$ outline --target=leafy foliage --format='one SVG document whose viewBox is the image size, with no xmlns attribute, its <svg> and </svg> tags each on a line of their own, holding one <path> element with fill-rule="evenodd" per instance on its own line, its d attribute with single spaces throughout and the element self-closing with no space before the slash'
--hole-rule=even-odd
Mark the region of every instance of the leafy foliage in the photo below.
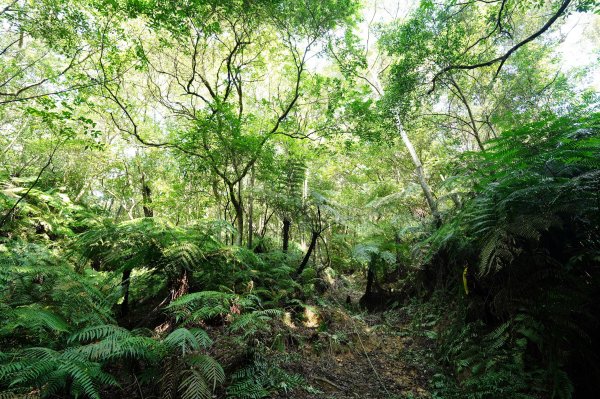
<svg viewBox="0 0 600 399">
<path fill-rule="evenodd" d="M 600 324 L 600 101 L 593 78 L 598 69 L 594 0 L 419 0 L 408 6 L 406 18 L 395 18 L 386 5 L 358 0 L 0 0 L 0 397 L 139 397 L 192 398 L 293 396 L 292 391 L 307 384 L 301 376 L 289 371 L 313 360 L 304 351 L 323 348 L 320 337 L 328 338 L 330 353 L 342 348 L 368 351 L 353 323 L 364 315 L 364 334 L 379 339 L 372 314 L 344 317 L 362 307 L 410 326 L 432 398 L 580 398 L 596 394 L 600 345 L 595 338 Z M 581 57 L 565 64 L 564 33 L 571 30 L 581 37 Z M 589 19 L 585 34 L 570 29 L 557 31 L 574 11 Z M 376 359 L 366 358 L 387 397 L 415 395 L 404 392 L 389 392 Z"/>
<path fill-rule="evenodd" d="M 448 348 L 445 355 L 456 365 L 458 374 L 467 368 L 472 374 L 465 383 L 465 388 L 477 391 L 476 386 L 495 386 L 498 377 L 515 382 L 511 392 L 527 392 L 525 388 L 534 386 L 559 398 L 571 398 L 572 386 L 567 377 L 567 369 L 576 378 L 577 363 L 594 362 L 583 348 L 591 343 L 591 334 L 598 322 L 598 309 L 588 301 L 597 294 L 594 287 L 598 280 L 599 227 L 597 218 L 600 166 L 598 162 L 600 125 L 597 113 L 577 118 L 553 118 L 512 131 L 491 142 L 487 152 L 466 155 L 468 175 L 473 182 L 474 195 L 450 221 L 433 235 L 430 241 L 437 250 L 453 253 L 456 275 L 461 266 L 468 265 L 468 285 L 472 288 L 464 306 L 468 306 L 468 312 L 464 316 L 506 321 L 485 335 L 486 325 L 465 324 L 462 330 L 448 334 Z M 541 357 L 544 369 L 533 369 L 537 356 Z M 482 334 L 482 338 L 470 343 L 471 337 Z M 571 350 L 566 350 L 565 339 L 572 343 Z M 501 367 L 495 378 L 493 367 Z M 479 395 L 499 395 L 490 391 Z M 484 384 L 480 378 L 492 378 Z M 502 367 L 516 367 L 512 372 Z M 533 346 L 537 355 L 531 354 Z"/>
</svg>

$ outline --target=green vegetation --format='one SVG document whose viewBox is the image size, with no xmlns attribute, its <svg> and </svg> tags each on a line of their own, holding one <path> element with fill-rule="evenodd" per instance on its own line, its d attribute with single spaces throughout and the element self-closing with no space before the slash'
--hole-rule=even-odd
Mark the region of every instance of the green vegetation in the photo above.
<svg viewBox="0 0 600 399">
<path fill-rule="evenodd" d="M 417 0 L 393 4 L 358 0 L 186 1 L 132 0 L 0 0 L 0 398 L 358 398 L 594 398 L 600 373 L 600 100 L 599 93 L 600 7 L 594 0 Z M 569 35 L 579 35 L 576 49 Z"/>
</svg>

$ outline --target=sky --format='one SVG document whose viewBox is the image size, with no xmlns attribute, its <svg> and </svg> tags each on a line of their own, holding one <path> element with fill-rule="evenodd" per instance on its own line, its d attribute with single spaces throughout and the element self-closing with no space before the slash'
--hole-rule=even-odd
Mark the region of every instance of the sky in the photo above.
<svg viewBox="0 0 600 399">
<path fill-rule="evenodd" d="M 600 15 L 588 13 L 584 14 L 580 13 L 574 13 L 568 17 L 564 25 L 560 27 L 560 33 L 566 36 L 564 40 L 559 47 L 559 51 L 562 57 L 562 70 L 565 72 L 581 67 L 594 67 L 588 74 L 586 79 L 581 85 L 594 88 L 596 91 L 600 91 L 600 68 L 598 67 L 600 55 Z"/>
</svg>

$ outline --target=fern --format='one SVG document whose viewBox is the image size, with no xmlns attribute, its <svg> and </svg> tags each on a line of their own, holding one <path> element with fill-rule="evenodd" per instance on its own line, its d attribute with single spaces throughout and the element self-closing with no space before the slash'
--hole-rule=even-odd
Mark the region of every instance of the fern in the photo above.
<svg viewBox="0 0 600 399">
<path fill-rule="evenodd" d="M 258 310 L 243 314 L 240 315 L 234 319 L 230 326 L 230 330 L 233 332 L 242 332 L 242 337 L 246 339 L 262 332 L 271 332 L 271 327 L 270 325 L 274 318 L 281 318 L 284 312 L 278 309 L 267 309 L 265 310 Z"/>
<path fill-rule="evenodd" d="M 188 364 L 197 369 L 198 369 L 203 379 L 205 379 L 212 387 L 213 392 L 219 384 L 224 383 L 225 379 L 225 373 L 222 367 L 216 360 L 209 356 L 197 354 L 189 357 L 187 361 Z"/>
<path fill-rule="evenodd" d="M 9 387 L 14 388 L 21 386 L 36 386 L 46 395 L 50 395 L 67 387 L 67 378 L 71 381 L 71 392 L 76 395 L 81 394 L 91 398 L 100 398 L 98 387 L 103 384 L 108 385 L 117 385 L 116 379 L 101 370 L 101 365 L 67 353 L 62 353 L 46 348 L 30 348 L 23 351 L 17 361 L 9 365 L 0 367 L 0 381 L 10 379 Z"/>
<path fill-rule="evenodd" d="M 231 383 L 227 388 L 227 398 L 238 399 L 252 399 L 270 397 L 273 392 L 282 391 L 287 392 L 294 389 L 304 383 L 304 379 L 298 375 L 288 373 L 279 366 L 280 360 L 275 356 L 268 359 L 263 352 L 265 348 L 258 347 L 251 355 L 251 360 L 250 364 L 232 374 L 232 379 Z"/>
<path fill-rule="evenodd" d="M 203 375 L 199 371 L 193 370 L 188 370 L 184 373 L 184 377 L 180 385 L 179 389 L 182 394 L 181 397 L 183 399 L 189 399 L 204 398 L 208 399 L 212 397 L 212 392 L 207 385 L 206 381 Z"/>
<path fill-rule="evenodd" d="M 228 313 L 231 302 L 235 297 L 235 295 L 213 291 L 203 291 L 185 295 L 172 302 L 167 308 L 173 312 L 178 320 L 200 321 L 205 320 L 219 316 L 223 316 Z"/>
<path fill-rule="evenodd" d="M 471 197 L 457 213 L 419 247 L 430 252 L 427 258 L 431 261 L 438 255 L 446 270 L 457 274 L 447 278 L 457 284 L 466 263 L 474 273 L 468 279 L 473 286 L 463 306 L 469 309 L 470 317 L 487 318 L 489 325 L 457 322 L 456 328 L 447 330 L 443 337 L 442 358 L 453 365 L 456 374 L 469 370 L 471 376 L 448 397 L 463 397 L 459 392 L 470 397 L 524 397 L 535 391 L 563 399 L 570 398 L 573 390 L 564 366 L 581 362 L 595 363 L 588 350 L 598 318 L 597 294 L 592 287 L 598 279 L 598 257 L 600 246 L 598 221 L 600 182 L 600 114 L 551 118 L 504 133 L 497 139 L 491 140 L 485 152 L 464 155 L 462 173 L 470 183 Z M 599 378 L 591 368 L 587 368 L 591 379 Z M 440 264 L 432 263 L 439 270 Z"/>
<path fill-rule="evenodd" d="M 179 351 L 184 356 L 189 353 L 208 347 L 212 342 L 206 332 L 200 329 L 189 330 L 185 328 L 179 328 L 170 333 L 168 336 L 163 339 L 163 343 L 172 351 Z"/>
<path fill-rule="evenodd" d="M 69 332 L 69 326 L 65 320 L 62 317 L 44 309 L 40 309 L 39 306 L 31 305 L 27 306 L 19 307 L 9 312 L 9 319 L 13 319 L 12 323 L 8 323 L 1 329 L 7 332 L 20 328 L 32 329 L 37 328 L 45 328 L 51 331 L 58 332 Z"/>
</svg>

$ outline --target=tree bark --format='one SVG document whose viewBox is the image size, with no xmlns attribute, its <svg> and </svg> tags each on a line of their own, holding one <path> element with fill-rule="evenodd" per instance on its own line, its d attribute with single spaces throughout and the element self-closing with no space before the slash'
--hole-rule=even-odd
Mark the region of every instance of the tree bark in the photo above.
<svg viewBox="0 0 600 399">
<path fill-rule="evenodd" d="M 170 291 L 170 300 L 173 301 L 188 293 L 189 289 L 189 279 L 187 271 L 188 270 L 182 269 L 179 276 L 173 285 Z"/>
<path fill-rule="evenodd" d="M 130 280 L 132 269 L 125 269 L 122 274 L 121 286 L 123 293 L 124 297 L 121 306 L 121 315 L 124 316 L 128 314 L 129 310 L 129 296 Z"/>
<path fill-rule="evenodd" d="M 296 276 L 299 276 L 303 271 L 307 265 L 314 250 L 316 246 L 316 244 L 320 234 L 317 232 L 313 231 L 311 237 L 311 239 L 310 244 L 306 253 L 301 263 L 295 273 Z"/>
<path fill-rule="evenodd" d="M 241 197 L 241 180 L 238 184 L 238 196 L 236 196 L 235 187 L 232 183 L 228 183 L 228 188 L 230 199 L 234 209 L 236 218 L 237 230 L 235 240 L 235 244 L 239 246 L 243 246 L 244 220 L 243 207 Z"/>
<path fill-rule="evenodd" d="M 375 310 L 378 300 L 373 292 L 373 287 L 375 283 L 375 271 L 376 257 L 372 255 L 369 265 L 367 273 L 367 281 L 366 285 L 365 292 L 359 301 L 359 305 L 364 308 L 370 311 Z"/>
<path fill-rule="evenodd" d="M 395 117 L 396 127 L 401 137 L 411 156 L 419 182 L 424 194 L 429 207 L 435 220 L 438 225 L 442 222 L 438 210 L 437 205 L 430 188 L 426 180 L 422 163 L 402 125 L 399 115 L 396 112 Z"/>
<path fill-rule="evenodd" d="M 291 221 L 286 217 L 284 217 L 283 222 L 282 236 L 283 240 L 282 250 L 286 253 L 288 252 Z"/>
</svg>

